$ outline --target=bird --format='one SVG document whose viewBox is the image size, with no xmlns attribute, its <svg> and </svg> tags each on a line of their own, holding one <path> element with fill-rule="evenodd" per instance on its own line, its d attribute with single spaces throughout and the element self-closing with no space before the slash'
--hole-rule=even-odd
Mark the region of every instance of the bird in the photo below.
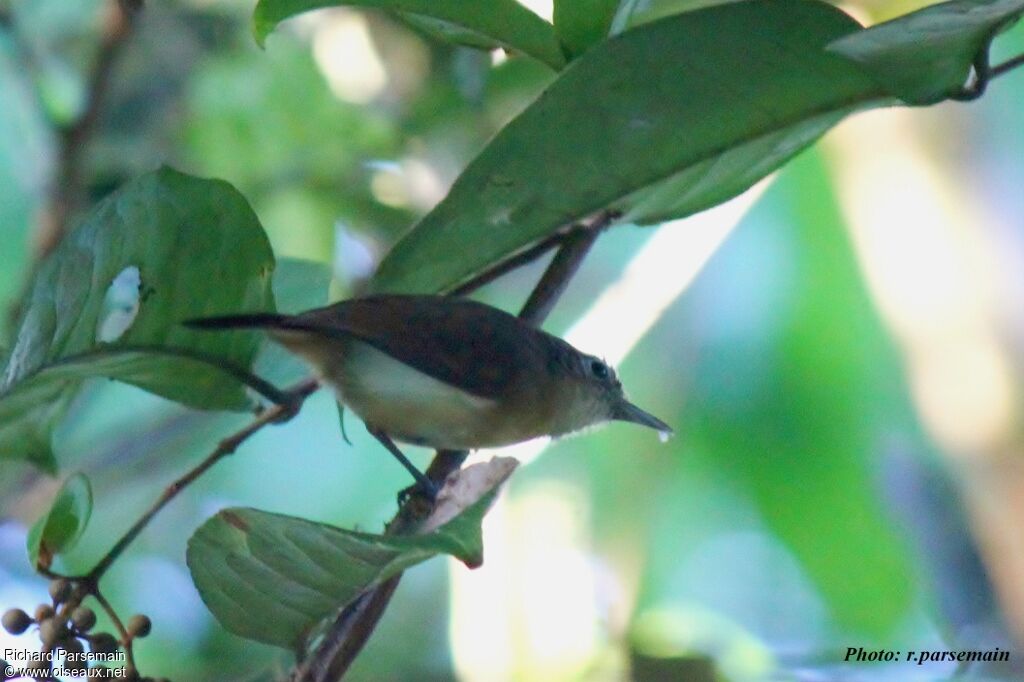
<svg viewBox="0 0 1024 682">
<path fill-rule="evenodd" d="M 183 322 L 189 328 L 213 331 L 247 329 L 264 330 L 270 338 L 305 361 L 324 384 L 333 389 L 339 403 L 363 419 L 368 431 L 398 459 L 429 497 L 437 494 L 433 483 L 410 462 L 394 441 L 446 450 L 470 450 L 505 446 L 543 436 L 560 437 L 611 420 L 631 422 L 657 430 L 664 438 L 673 432 L 666 423 L 628 401 L 616 373 L 606 362 L 500 309 L 471 299 L 438 295 L 378 294 L 352 298 L 297 314 L 249 313 L 198 318 Z"/>
</svg>

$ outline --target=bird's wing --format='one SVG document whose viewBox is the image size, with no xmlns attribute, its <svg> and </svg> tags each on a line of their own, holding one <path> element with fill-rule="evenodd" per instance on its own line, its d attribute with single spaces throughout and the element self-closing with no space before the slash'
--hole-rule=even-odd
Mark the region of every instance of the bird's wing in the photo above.
<svg viewBox="0 0 1024 682">
<path fill-rule="evenodd" d="M 328 335 L 351 335 L 425 374 L 474 395 L 486 398 L 500 398 L 513 390 L 524 373 L 544 369 L 547 362 L 546 336 L 511 315 L 470 300 L 423 296 L 379 295 L 345 301 L 296 316 L 289 325 Z"/>
</svg>

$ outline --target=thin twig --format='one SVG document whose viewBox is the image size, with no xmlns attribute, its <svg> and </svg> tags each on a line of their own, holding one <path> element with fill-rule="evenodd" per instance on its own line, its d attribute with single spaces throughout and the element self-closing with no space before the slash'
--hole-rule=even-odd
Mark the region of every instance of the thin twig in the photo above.
<svg viewBox="0 0 1024 682">
<path fill-rule="evenodd" d="M 972 66 L 972 77 L 969 83 L 965 85 L 956 92 L 950 95 L 950 99 L 955 101 L 968 102 L 980 98 L 985 92 L 991 80 L 1011 71 L 1024 64 L 1024 53 L 995 66 L 989 66 L 989 53 L 987 46 L 975 56 Z"/>
<path fill-rule="evenodd" d="M 129 634 L 123 622 L 112 606 L 106 598 L 100 591 L 96 584 L 89 585 L 89 593 L 99 604 L 110 619 L 118 633 L 126 655 L 127 670 L 131 673 L 137 675 L 137 669 L 134 658 L 133 639 Z"/>
<path fill-rule="evenodd" d="M 94 61 L 88 76 L 83 107 L 73 121 L 57 129 L 56 168 L 50 183 L 47 202 L 40 213 L 33 241 L 33 261 L 20 294 L 7 312 L 12 327 L 16 324 L 23 311 L 22 307 L 43 261 L 60 243 L 68 230 L 69 222 L 80 204 L 83 192 L 83 153 L 95 130 L 108 96 L 114 67 L 137 23 L 137 17 L 143 6 L 143 0 L 108 0 L 104 25 Z"/>
<path fill-rule="evenodd" d="M 994 78 L 1002 75 L 1024 65 L 1024 54 L 1021 54 L 997 65 L 990 68 L 989 73 L 989 79 Z"/>
<path fill-rule="evenodd" d="M 390 601 L 401 578 L 401 573 L 363 594 L 343 609 L 317 644 L 313 652 L 294 668 L 289 679 L 293 682 L 335 682 L 343 677 L 372 634 Z M 617 214 L 605 211 L 588 225 L 575 227 L 558 237 L 559 249 L 520 312 L 520 317 L 538 327 L 550 312 L 601 232 L 613 222 Z M 411 534 L 431 512 L 432 506 L 419 496 L 411 496 L 386 528 L 386 534 Z M 426 472 L 427 476 L 439 486 L 454 472 L 460 468 L 468 453 L 461 451 L 438 451 Z M 478 287 L 493 280 L 485 274 L 472 280 Z"/>
<path fill-rule="evenodd" d="M 563 233 L 556 233 L 541 241 L 535 245 L 500 262 L 447 292 L 450 296 L 462 296 L 473 292 L 485 285 L 514 270 L 530 263 L 561 244 L 567 236 Z"/>
<path fill-rule="evenodd" d="M 152 505 L 129 529 L 96 564 L 84 578 L 95 585 L 113 563 L 148 525 L 159 512 L 184 489 L 220 460 L 234 452 L 244 441 L 269 424 L 287 421 L 296 415 L 307 397 L 317 389 L 319 384 L 316 380 L 306 380 L 285 392 L 290 399 L 267 408 L 247 425 L 233 434 L 223 439 L 207 457 L 166 488 Z"/>
<path fill-rule="evenodd" d="M 35 240 L 35 257 L 40 261 L 57 247 L 67 230 L 69 220 L 78 204 L 82 190 L 82 159 L 85 145 L 94 131 L 109 92 L 114 66 L 136 23 L 136 18 L 142 6 L 142 0 L 110 0 L 101 39 L 87 83 L 85 101 L 81 112 L 72 123 L 59 131 L 59 146 L 57 160 L 57 170 L 48 207 L 38 227 Z"/>
<path fill-rule="evenodd" d="M 166 488 L 153 503 L 86 574 L 74 576 L 59 574 L 42 565 L 36 567 L 38 572 L 51 579 L 65 579 L 77 585 L 81 592 L 65 604 L 65 610 L 68 614 L 86 596 L 93 596 L 110 618 L 119 636 L 126 653 L 128 679 L 138 679 L 138 674 L 134 659 L 133 640 L 115 610 L 100 591 L 99 582 L 110 567 L 143 531 L 164 507 L 220 460 L 235 452 L 242 443 L 269 424 L 287 422 L 298 413 L 305 401 L 320 385 L 316 379 L 308 379 L 279 394 L 284 400 L 265 409 L 243 428 L 221 440 L 209 455 Z"/>
<path fill-rule="evenodd" d="M 520 312 L 519 317 L 534 326 L 540 326 L 558 301 L 600 233 L 609 226 L 618 217 L 618 213 L 607 211 L 600 214 L 590 225 L 574 227 L 565 237 L 559 250 L 551 262 Z"/>
</svg>

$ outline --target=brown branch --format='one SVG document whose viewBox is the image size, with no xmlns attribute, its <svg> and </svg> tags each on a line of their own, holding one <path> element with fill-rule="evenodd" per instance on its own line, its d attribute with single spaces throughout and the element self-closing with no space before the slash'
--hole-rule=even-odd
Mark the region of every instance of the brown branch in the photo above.
<svg viewBox="0 0 1024 682">
<path fill-rule="evenodd" d="M 335 682 L 343 677 L 372 634 L 395 592 L 401 578 L 401 573 L 361 595 L 342 610 L 317 644 L 313 652 L 294 668 L 289 678 L 293 682 Z M 558 300 L 601 232 L 613 222 L 618 214 L 607 211 L 602 213 L 588 225 L 575 226 L 554 241 L 550 238 L 540 243 L 550 245 L 537 253 L 537 247 L 522 253 L 536 253 L 531 259 L 519 262 L 520 266 L 538 256 L 556 244 L 560 245 L 558 251 L 518 315 L 533 325 L 540 325 Z M 432 505 L 420 496 L 410 496 L 386 529 L 386 533 L 396 535 L 413 533 L 432 511 Z M 438 451 L 425 474 L 440 487 L 450 474 L 458 470 L 469 453 L 462 451 Z M 471 280 L 476 288 L 497 278 L 488 272 Z M 511 269 L 505 261 L 497 266 L 503 274 Z M 464 285 L 451 293 L 468 293 Z"/>
<path fill-rule="evenodd" d="M 447 292 L 450 296 L 461 296 L 471 293 L 502 276 L 539 258 L 549 251 L 561 245 L 568 235 L 564 233 L 556 233 L 541 241 L 535 245 L 498 263 Z"/>
<path fill-rule="evenodd" d="M 112 606 L 100 591 L 99 582 L 113 563 L 119 558 L 164 507 L 220 460 L 234 453 L 241 444 L 267 425 L 288 421 L 298 413 L 305 401 L 320 386 L 316 379 L 307 379 L 280 393 L 282 401 L 263 410 L 247 425 L 221 440 L 209 455 L 168 486 L 153 503 L 115 543 L 101 559 L 84 575 L 69 576 L 56 573 L 45 566 L 37 566 L 37 571 L 48 578 L 68 580 L 76 586 L 76 593 L 64 604 L 63 615 L 69 617 L 74 608 L 87 596 L 95 598 L 110 619 L 118 633 L 120 642 L 127 654 L 126 679 L 133 680 L 139 679 L 134 657 L 133 638 Z"/>
<path fill-rule="evenodd" d="M 595 236 L 619 215 L 615 212 L 605 211 L 590 225 L 575 225 L 563 232 L 558 232 L 542 240 L 536 244 L 494 265 L 447 292 L 450 296 L 462 296 L 473 292 L 506 274 L 530 263 L 552 250 L 563 245 L 567 242 L 579 238 L 581 234 L 591 234 Z"/>
<path fill-rule="evenodd" d="M 101 592 L 96 584 L 92 583 L 87 585 L 88 592 L 99 604 L 110 619 L 118 633 L 120 641 L 125 651 L 127 668 L 126 674 L 129 678 L 138 676 L 134 655 L 133 639 L 129 634 L 123 622 L 111 604 Z"/>
<path fill-rule="evenodd" d="M 955 101 L 968 102 L 980 98 L 985 92 L 991 80 L 1010 72 L 1024 64 L 1024 53 L 992 67 L 989 63 L 989 50 L 987 46 L 975 56 L 972 66 L 972 76 L 969 82 L 956 92 L 950 95 L 950 99 Z"/>
<path fill-rule="evenodd" d="M 39 215 L 32 245 L 32 263 L 19 295 L 9 307 L 7 314 L 12 327 L 16 325 L 23 311 L 23 306 L 43 260 L 59 245 L 68 230 L 70 221 L 81 202 L 84 193 L 83 166 L 82 160 L 85 147 L 95 130 L 109 91 L 115 64 L 124 47 L 134 30 L 144 0 L 108 0 L 107 10 L 99 45 L 87 80 L 85 100 L 81 111 L 73 121 L 57 129 L 56 167 L 48 190 L 48 197 Z"/>
<path fill-rule="evenodd" d="M 566 236 L 561 246 L 519 313 L 519 317 L 534 326 L 540 326 L 547 317 L 561 296 L 599 235 L 617 217 L 616 213 L 604 212 L 591 225 L 574 227 Z"/>
<path fill-rule="evenodd" d="M 236 451 L 241 444 L 268 424 L 286 422 L 296 415 L 305 401 L 320 386 L 316 379 L 308 379 L 281 393 L 285 400 L 263 410 L 246 426 L 221 440 L 211 453 L 198 464 L 168 486 L 141 517 L 134 523 L 87 574 L 76 576 L 67 576 L 51 571 L 44 566 L 36 567 L 39 572 L 48 578 L 64 578 L 86 586 L 88 592 L 94 595 L 99 581 L 113 563 L 139 535 L 162 509 L 186 488 L 220 460 Z"/>
<path fill-rule="evenodd" d="M 88 583 L 96 584 L 113 563 L 146 527 L 157 514 L 183 490 L 219 461 L 232 453 L 246 440 L 268 424 L 287 421 L 296 415 L 307 397 L 317 389 L 319 384 L 316 380 L 306 380 L 286 392 L 288 400 L 265 409 L 247 425 L 233 434 L 223 439 L 205 459 L 167 487 L 151 506 L 129 529 L 96 564 L 83 579 Z"/>
<path fill-rule="evenodd" d="M 1024 65 L 1024 54 L 1021 54 L 997 65 L 990 68 L 989 73 L 989 78 L 996 78 L 1021 66 Z"/>
<path fill-rule="evenodd" d="M 47 207 L 41 217 L 35 237 L 34 247 L 36 260 L 41 260 L 57 247 L 67 230 L 69 221 L 80 201 L 83 188 L 82 158 L 85 146 L 94 131 L 109 92 L 114 66 L 136 24 L 136 18 L 143 4 L 142 0 L 110 0 L 98 49 L 87 83 L 85 100 L 81 113 L 68 125 L 58 131 L 57 169 Z"/>
</svg>

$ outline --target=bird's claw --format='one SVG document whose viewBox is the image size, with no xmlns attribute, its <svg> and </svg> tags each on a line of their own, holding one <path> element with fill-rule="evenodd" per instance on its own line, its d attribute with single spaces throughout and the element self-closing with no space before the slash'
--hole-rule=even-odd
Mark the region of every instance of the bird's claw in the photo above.
<svg viewBox="0 0 1024 682">
<path fill-rule="evenodd" d="M 428 479 L 425 478 L 401 490 L 397 494 L 397 502 L 399 507 L 403 507 L 411 498 L 416 497 L 423 499 L 432 505 L 435 503 L 439 492 L 438 486 Z"/>
</svg>

